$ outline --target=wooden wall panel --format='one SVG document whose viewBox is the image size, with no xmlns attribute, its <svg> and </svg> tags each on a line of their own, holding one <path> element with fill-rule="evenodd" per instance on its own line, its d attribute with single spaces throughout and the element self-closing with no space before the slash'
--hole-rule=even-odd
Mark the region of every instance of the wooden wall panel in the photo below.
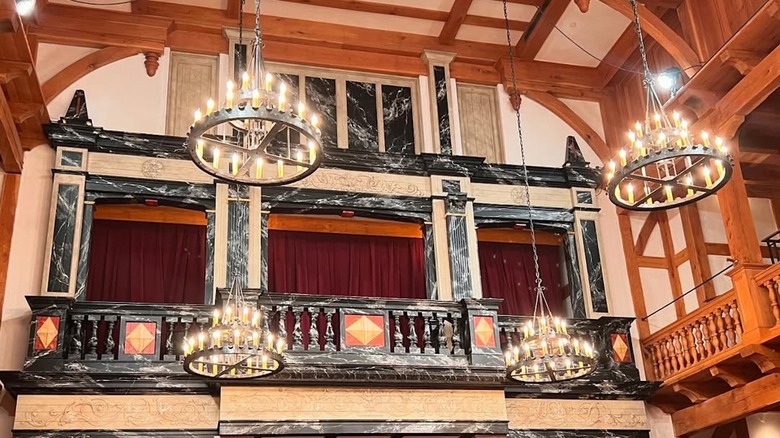
<svg viewBox="0 0 780 438">
<path fill-rule="evenodd" d="M 765 0 L 685 0 L 677 10 L 679 19 L 682 25 L 682 36 L 696 52 L 700 59 L 707 60 L 733 35 L 737 32 L 758 9 L 764 4 Z"/>
<path fill-rule="evenodd" d="M 218 99 L 218 57 L 214 56 L 179 53 L 171 53 L 170 72 L 167 107 L 166 135 L 185 136 L 193 120 L 193 115 L 196 109 L 205 110 L 205 104 L 209 98 Z"/>
<path fill-rule="evenodd" d="M 458 98 L 458 106 L 460 121 L 461 139 L 463 150 L 463 155 L 485 157 L 487 163 L 504 163 L 504 156 L 498 120 L 498 107 L 495 87 L 476 86 L 463 84 L 458 84 L 457 90 Z"/>
</svg>

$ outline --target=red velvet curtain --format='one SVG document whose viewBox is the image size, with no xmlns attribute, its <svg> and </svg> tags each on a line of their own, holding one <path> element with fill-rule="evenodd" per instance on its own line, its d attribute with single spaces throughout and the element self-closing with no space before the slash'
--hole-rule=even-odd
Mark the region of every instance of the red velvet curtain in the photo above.
<svg viewBox="0 0 780 438">
<path fill-rule="evenodd" d="M 268 250 L 269 270 L 269 290 L 273 292 L 349 296 L 407 298 L 426 298 L 426 287 L 423 242 L 421 238 L 410 238 L 270 230 Z"/>
<path fill-rule="evenodd" d="M 87 299 L 93 301 L 106 301 L 203 304 L 205 287 L 206 227 L 198 225 L 102 220 L 94 220 L 92 227 L 90 256 L 87 286 Z"/>
<path fill-rule="evenodd" d="M 535 279 L 532 246 L 523 244 L 479 241 L 478 247 L 483 297 L 504 299 L 499 308 L 499 313 L 509 315 L 532 315 L 535 298 Z M 561 286 L 560 247 L 543 245 L 538 247 L 539 265 L 546 298 L 553 313 L 560 314 L 564 297 L 564 292 Z"/>
</svg>

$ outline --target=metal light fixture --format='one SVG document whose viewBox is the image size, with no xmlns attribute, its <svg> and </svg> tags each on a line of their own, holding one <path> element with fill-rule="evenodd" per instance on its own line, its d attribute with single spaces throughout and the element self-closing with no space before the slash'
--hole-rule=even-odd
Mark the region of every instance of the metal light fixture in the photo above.
<svg viewBox="0 0 780 438">
<path fill-rule="evenodd" d="M 185 339 L 182 347 L 185 372 L 202 377 L 217 379 L 247 379 L 265 377 L 278 373 L 284 368 L 283 350 L 287 347 L 284 339 L 275 340 L 271 332 L 269 316 L 264 309 L 246 301 L 237 279 L 236 278 L 221 311 L 214 311 L 211 327 Z"/>
<path fill-rule="evenodd" d="M 18 15 L 26 16 L 30 15 L 34 11 L 36 0 L 16 0 L 16 7 Z"/>
<path fill-rule="evenodd" d="M 619 151 L 618 157 L 609 162 L 605 174 L 608 196 L 615 205 L 630 210 L 648 211 L 669 209 L 698 201 L 716 192 L 729 181 L 733 170 L 733 163 L 725 142 L 719 137 L 711 138 L 707 132 L 691 133 L 688 122 L 675 112 L 670 119 L 664 110 L 654 87 L 654 80 L 649 68 L 637 7 L 636 0 L 629 0 L 633 9 L 634 23 L 639 42 L 639 48 L 644 70 L 644 85 L 647 91 L 645 120 L 637 123 L 628 133 L 630 144 Z"/>
<path fill-rule="evenodd" d="M 589 343 L 570 333 L 566 321 L 552 315 L 544 293 L 538 257 L 533 208 L 531 202 L 529 176 L 526 162 L 519 106 L 515 106 L 522 164 L 526 206 L 529 211 L 529 227 L 534 264 L 536 297 L 533 316 L 523 327 L 523 338 L 514 338 L 508 333 L 505 355 L 508 379 L 526 383 L 551 383 L 579 378 L 588 375 L 596 369 L 596 355 Z M 517 91 L 517 82 L 507 8 L 507 0 L 503 0 L 503 8 L 507 43 L 509 48 L 509 62 L 511 69 L 512 85 Z"/>
<path fill-rule="evenodd" d="M 288 100 L 286 84 L 266 69 L 262 51 L 263 44 L 260 23 L 260 0 L 255 0 L 255 26 L 249 70 L 242 73 L 240 83 L 227 82 L 224 107 L 216 108 L 213 98 L 207 102 L 205 111 L 197 110 L 185 144 L 195 164 L 205 172 L 226 181 L 249 185 L 264 186 L 282 185 L 300 180 L 315 171 L 321 163 L 321 133 L 318 127 L 318 115 L 306 107 L 303 102 L 293 103 Z M 239 11 L 240 28 L 243 28 L 243 12 Z"/>
</svg>

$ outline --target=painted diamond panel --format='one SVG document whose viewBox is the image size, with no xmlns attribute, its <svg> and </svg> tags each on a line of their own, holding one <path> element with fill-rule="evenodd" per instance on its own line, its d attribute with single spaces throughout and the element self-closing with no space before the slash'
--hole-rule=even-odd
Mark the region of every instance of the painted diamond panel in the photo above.
<svg viewBox="0 0 780 438">
<path fill-rule="evenodd" d="M 496 346 L 495 337 L 495 330 L 493 318 L 488 316 L 476 316 L 474 319 L 475 345 L 481 348 L 493 348 Z"/>
<path fill-rule="evenodd" d="M 36 319 L 36 332 L 34 348 L 36 351 L 51 350 L 56 350 L 59 331 L 60 320 L 60 316 L 38 316 Z"/>
<path fill-rule="evenodd" d="M 619 362 L 631 362 L 631 356 L 626 334 L 620 333 L 612 333 L 611 336 L 612 343 L 613 357 L 614 361 Z"/>
<path fill-rule="evenodd" d="M 156 322 L 128 322 L 126 325 L 124 348 L 124 354 L 133 354 L 150 355 L 155 353 L 156 345 Z"/>
<path fill-rule="evenodd" d="M 345 345 L 348 347 L 385 347 L 385 342 L 384 330 L 385 324 L 384 315 L 364 315 L 346 314 L 344 322 L 345 330 Z"/>
</svg>

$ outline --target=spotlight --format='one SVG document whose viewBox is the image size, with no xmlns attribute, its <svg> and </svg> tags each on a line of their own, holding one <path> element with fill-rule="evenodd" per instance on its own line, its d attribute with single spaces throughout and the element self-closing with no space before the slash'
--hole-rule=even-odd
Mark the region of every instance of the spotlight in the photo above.
<svg viewBox="0 0 780 438">
<path fill-rule="evenodd" d="M 672 75 L 665 73 L 663 73 L 659 75 L 657 80 L 660 87 L 664 89 L 670 89 L 674 86 L 676 82 L 675 78 L 671 76 Z"/>
<path fill-rule="evenodd" d="M 656 81 L 659 87 L 666 90 L 669 90 L 671 96 L 675 96 L 681 87 L 681 79 L 682 70 L 676 67 L 672 67 L 665 70 L 656 77 Z"/>
<path fill-rule="evenodd" d="M 17 13 L 23 16 L 27 16 L 31 14 L 34 10 L 35 6 L 35 0 L 16 0 L 16 5 Z"/>
</svg>

